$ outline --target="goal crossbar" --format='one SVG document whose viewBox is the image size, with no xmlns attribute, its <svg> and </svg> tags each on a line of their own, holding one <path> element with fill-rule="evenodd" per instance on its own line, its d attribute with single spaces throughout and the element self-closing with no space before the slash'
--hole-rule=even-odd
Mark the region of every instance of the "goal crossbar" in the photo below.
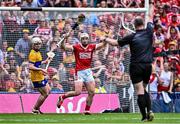
<svg viewBox="0 0 180 124">
<path fill-rule="evenodd" d="M 0 11 L 55 11 L 70 12 L 147 12 L 148 10 L 148 8 L 73 8 L 75 7 L 71 8 L 65 7 L 66 8 L 62 7 L 43 7 L 33 8 L 17 7 L 0 7 Z"/>
</svg>

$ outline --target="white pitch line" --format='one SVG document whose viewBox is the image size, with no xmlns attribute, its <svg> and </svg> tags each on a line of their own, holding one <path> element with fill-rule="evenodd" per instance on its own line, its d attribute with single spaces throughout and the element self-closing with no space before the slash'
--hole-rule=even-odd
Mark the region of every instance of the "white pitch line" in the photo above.
<svg viewBox="0 0 180 124">
<path fill-rule="evenodd" d="M 164 117 L 166 118 L 160 118 L 156 117 L 153 119 L 158 120 L 180 120 L 180 118 L 172 118 L 174 117 L 171 118 Z M 135 120 L 140 119 L 138 118 L 131 118 Z"/>
</svg>

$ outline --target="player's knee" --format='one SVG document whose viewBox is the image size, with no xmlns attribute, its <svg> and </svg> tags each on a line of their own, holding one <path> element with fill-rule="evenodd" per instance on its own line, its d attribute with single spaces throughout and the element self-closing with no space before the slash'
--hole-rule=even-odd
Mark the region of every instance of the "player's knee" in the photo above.
<svg viewBox="0 0 180 124">
<path fill-rule="evenodd" d="M 95 93 L 95 91 L 90 91 L 89 90 L 88 95 L 93 97 Z"/>
</svg>

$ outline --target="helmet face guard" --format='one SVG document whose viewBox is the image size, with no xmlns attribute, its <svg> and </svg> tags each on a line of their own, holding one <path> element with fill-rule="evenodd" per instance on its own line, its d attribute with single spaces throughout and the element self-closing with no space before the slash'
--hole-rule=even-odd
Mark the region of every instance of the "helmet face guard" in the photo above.
<svg viewBox="0 0 180 124">
<path fill-rule="evenodd" d="M 80 36 L 80 38 L 81 42 L 83 38 L 88 38 L 89 40 L 89 35 L 86 33 L 82 33 Z"/>
</svg>

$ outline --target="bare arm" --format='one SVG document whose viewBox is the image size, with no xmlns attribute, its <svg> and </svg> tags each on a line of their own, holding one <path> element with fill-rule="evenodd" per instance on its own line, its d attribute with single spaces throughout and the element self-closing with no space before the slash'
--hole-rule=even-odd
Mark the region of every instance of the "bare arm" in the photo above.
<svg viewBox="0 0 180 124">
<path fill-rule="evenodd" d="M 90 0 L 90 6 L 93 7 L 94 7 L 94 0 Z"/>
<path fill-rule="evenodd" d="M 97 70 L 95 69 L 105 68 L 103 69 L 107 68 L 103 65 L 99 66 L 91 68 L 91 70 Z"/>
<path fill-rule="evenodd" d="M 63 41 L 62 42 L 61 47 L 63 50 L 72 51 L 73 51 L 73 46 L 71 45 L 65 44 L 65 40 Z"/>
<path fill-rule="evenodd" d="M 171 72 L 170 82 L 170 86 L 168 92 L 172 93 L 170 92 L 172 92 L 174 82 L 173 77 L 173 73 Z"/>
<path fill-rule="evenodd" d="M 49 3 L 51 7 L 54 7 L 54 2 L 52 0 L 48 0 Z"/>
<path fill-rule="evenodd" d="M 167 33 L 166 38 L 169 39 L 171 35 L 170 32 L 171 25 L 170 27 L 169 25 Z"/>
<path fill-rule="evenodd" d="M 115 39 L 107 38 L 103 39 L 108 43 L 113 46 L 118 46 L 118 41 Z"/>
<path fill-rule="evenodd" d="M 47 57 L 46 60 L 42 61 L 42 64 L 47 64 L 49 62 L 47 61 L 52 61 L 53 58 Z"/>
<path fill-rule="evenodd" d="M 149 5 L 149 9 L 148 18 L 148 22 L 153 22 L 154 8 L 154 0 L 150 0 Z"/>
<path fill-rule="evenodd" d="M 103 42 L 97 44 L 96 46 L 96 50 L 100 50 L 102 48 L 106 46 L 106 42 L 103 41 Z"/>
<path fill-rule="evenodd" d="M 180 32 L 178 28 L 179 27 L 175 27 L 176 31 L 177 31 L 178 37 L 177 39 L 180 39 Z"/>
<path fill-rule="evenodd" d="M 100 37 L 100 40 L 108 43 L 113 46 L 119 46 L 118 41 L 117 39 L 113 39 L 106 37 L 102 36 L 104 37 Z"/>
<path fill-rule="evenodd" d="M 106 44 L 103 57 L 105 60 L 107 55 L 108 55 L 109 51 L 109 44 Z"/>
<path fill-rule="evenodd" d="M 97 78 L 100 74 L 102 72 L 103 68 L 100 68 L 97 72 L 92 75 Z"/>
<path fill-rule="evenodd" d="M 6 68 L 4 68 L 3 64 L 0 63 L 0 68 L 7 74 L 8 74 L 8 70 L 7 72 Z"/>
<path fill-rule="evenodd" d="M 122 6 L 125 8 L 127 8 L 126 3 L 125 5 L 123 0 L 122 0 L 120 1 Z"/>
</svg>

